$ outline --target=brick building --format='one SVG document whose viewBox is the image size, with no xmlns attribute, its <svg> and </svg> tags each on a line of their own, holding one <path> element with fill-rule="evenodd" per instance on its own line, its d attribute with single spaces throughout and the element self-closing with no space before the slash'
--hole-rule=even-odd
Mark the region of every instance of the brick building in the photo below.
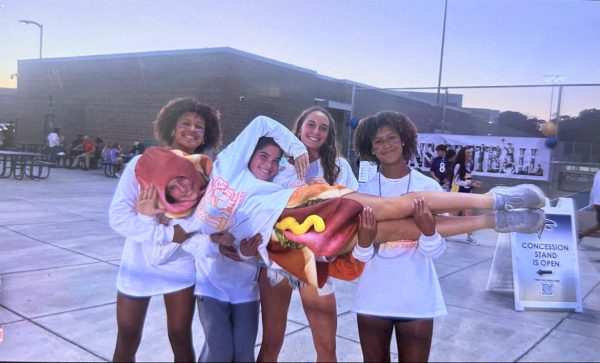
<svg viewBox="0 0 600 363">
<path fill-rule="evenodd" d="M 226 146 L 255 115 L 263 114 L 275 118 L 290 127 L 301 110 L 315 104 L 327 107 L 335 117 L 340 149 L 347 156 L 351 132 L 348 122 L 351 117 L 360 118 L 384 109 L 391 109 L 405 113 L 414 121 L 421 132 L 433 132 L 441 128 L 442 108 L 425 101 L 346 80 L 339 80 L 321 75 L 314 71 L 229 48 L 200 49 L 25 60 L 18 62 L 17 120 L 18 128 L 17 141 L 29 143 L 42 143 L 51 128 L 60 126 L 68 142 L 78 134 L 102 137 L 106 142 L 119 142 L 127 151 L 133 139 L 153 139 L 152 122 L 160 107 L 174 97 L 193 96 L 220 109 L 222 113 L 223 141 Z M 444 130 L 450 130 L 471 120 L 470 113 L 458 107 L 446 107 Z"/>
<path fill-rule="evenodd" d="M 17 116 L 16 99 L 16 89 L 8 88 L 0 88 L 0 123 L 8 123 L 16 120 Z"/>
</svg>

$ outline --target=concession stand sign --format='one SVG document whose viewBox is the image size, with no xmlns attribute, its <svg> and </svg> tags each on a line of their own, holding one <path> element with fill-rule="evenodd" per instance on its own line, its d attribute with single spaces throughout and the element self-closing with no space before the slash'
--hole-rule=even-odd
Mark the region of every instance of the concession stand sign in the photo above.
<svg viewBox="0 0 600 363">
<path fill-rule="evenodd" d="M 546 219 L 544 228 L 538 233 L 528 234 L 512 233 L 511 240 L 515 309 L 520 312 L 527 308 L 552 309 L 573 309 L 577 312 L 582 312 L 582 306 L 575 224 L 573 200 L 568 198 L 560 198 L 556 207 L 545 207 Z"/>
</svg>

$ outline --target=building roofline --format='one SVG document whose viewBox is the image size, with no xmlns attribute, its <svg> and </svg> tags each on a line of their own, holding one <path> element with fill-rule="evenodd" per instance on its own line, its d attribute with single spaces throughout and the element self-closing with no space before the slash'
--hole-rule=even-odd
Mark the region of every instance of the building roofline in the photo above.
<svg viewBox="0 0 600 363">
<path fill-rule="evenodd" d="M 200 55 L 220 53 L 230 54 L 271 64 L 281 67 L 313 75 L 319 79 L 334 81 L 351 86 L 355 86 L 359 90 L 371 90 L 380 92 L 414 102 L 431 106 L 439 106 L 433 103 L 403 95 L 394 89 L 386 89 L 346 79 L 340 79 L 320 74 L 315 70 L 305 68 L 275 60 L 262 56 L 229 47 L 214 47 L 212 48 L 205 48 L 170 50 L 148 51 L 139 52 L 121 53 L 98 55 L 94 55 L 63 57 L 35 59 L 19 60 L 19 63 L 47 63 L 71 61 L 94 60 L 124 59 L 138 57 L 149 57 L 179 55 L 192 55 L 196 54 Z M 451 107 L 447 106 L 449 108 L 456 109 Z"/>
<path fill-rule="evenodd" d="M 150 51 L 96 55 L 77 56 L 65 57 L 34 59 L 18 60 L 22 63 L 48 63 L 70 61 L 93 60 L 118 59 L 122 59 L 138 57 L 150 57 L 176 55 L 200 55 L 220 53 L 226 53 L 256 60 L 305 73 L 317 74 L 317 71 L 301 67 L 254 54 L 229 47 L 215 47 L 213 48 L 200 48 L 192 49 L 170 50 Z"/>
<path fill-rule="evenodd" d="M 0 95 L 15 95 L 17 94 L 17 90 L 16 88 L 0 87 Z"/>
</svg>

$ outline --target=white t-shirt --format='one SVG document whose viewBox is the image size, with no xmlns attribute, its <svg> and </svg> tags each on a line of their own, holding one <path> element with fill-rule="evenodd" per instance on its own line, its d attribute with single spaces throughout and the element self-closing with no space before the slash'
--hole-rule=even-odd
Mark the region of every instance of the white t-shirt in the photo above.
<svg viewBox="0 0 600 363">
<path fill-rule="evenodd" d="M 210 241 L 209 236 L 201 234 L 197 234 L 183 242 L 183 249 L 194 256 L 196 263 L 196 276 L 195 295 L 212 297 L 221 301 L 236 304 L 259 300 L 259 291 L 257 282 L 258 262 L 256 258 L 252 257 L 242 261 L 235 261 L 220 253 L 218 244 Z"/>
<path fill-rule="evenodd" d="M 48 142 L 48 146 L 51 147 L 59 146 L 60 144 L 60 142 L 58 134 L 56 132 L 52 132 L 48 134 L 47 138 Z"/>
<path fill-rule="evenodd" d="M 600 170 L 598 171 L 597 171 L 594 177 L 593 185 L 590 192 L 590 206 L 596 205 L 600 205 Z"/>
<path fill-rule="evenodd" d="M 446 309 L 434 265 L 432 259 L 442 254 L 445 249 L 445 240 L 437 233 L 429 237 L 422 235 L 419 241 L 387 242 L 379 245 L 379 249 L 370 259 L 366 259 L 365 267 L 358 281 L 358 285 L 352 308 L 355 313 L 384 317 L 421 318 L 431 318 L 446 314 Z M 359 186 L 359 192 L 380 196 L 396 196 L 415 191 L 441 191 L 440 185 L 431 178 L 424 175 L 417 171 L 412 170 L 407 176 L 399 179 L 389 179 L 378 173 L 367 182 Z M 360 247 L 356 246 L 354 256 L 362 260 L 356 252 Z"/>
<path fill-rule="evenodd" d="M 156 223 L 154 217 L 138 215 L 136 205 L 140 187 L 135 176 L 135 167 L 140 155 L 130 161 L 122 174 L 112 200 L 109 212 L 109 219 L 111 227 L 126 238 L 117 279 L 117 289 L 125 294 L 133 296 L 152 296 L 177 291 L 194 285 L 195 279 L 194 261 L 191 255 L 182 250 L 179 244 L 171 242 L 174 234 L 173 223 L 180 222 L 174 219 L 169 227 Z"/>
<path fill-rule="evenodd" d="M 244 238 L 248 238 L 260 232 L 263 239 L 258 251 L 265 264 L 270 264 L 266 247 L 269 241 L 273 227 L 291 196 L 293 189 L 287 189 L 271 182 L 259 180 L 248 170 L 248 164 L 260 136 L 270 136 L 280 145 L 285 152 L 295 158 L 307 152 L 306 148 L 287 128 L 276 121 L 265 116 L 258 116 L 242 131 L 238 137 L 219 154 L 213 168 L 208 187 L 197 208 L 193 219 L 185 222 L 182 226 L 187 231 L 201 231 L 206 235 L 227 229 L 236 239 L 234 245 L 247 266 L 235 261 L 228 262 L 226 257 L 217 259 L 213 257 L 218 246 L 210 246 L 213 252 L 193 247 L 196 260 L 196 293 L 206 295 L 225 301 L 237 302 L 257 300 L 256 284 L 256 258 L 242 256 L 239 252 L 239 242 Z M 192 238 L 184 243 L 195 243 Z M 241 281 L 231 281 L 237 279 Z"/>
<path fill-rule="evenodd" d="M 460 165 L 456 164 L 454 168 L 454 174 L 453 183 L 461 187 L 469 189 L 471 186 L 472 179 L 471 181 L 470 176 L 467 180 L 467 174 L 471 173 L 470 163 L 466 165 L 465 179 L 461 179 L 460 174 Z"/>
</svg>

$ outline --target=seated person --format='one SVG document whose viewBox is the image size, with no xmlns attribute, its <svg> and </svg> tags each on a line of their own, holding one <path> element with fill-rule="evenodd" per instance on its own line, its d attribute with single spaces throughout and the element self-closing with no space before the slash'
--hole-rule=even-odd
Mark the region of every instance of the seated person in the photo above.
<svg viewBox="0 0 600 363">
<path fill-rule="evenodd" d="M 133 147 L 131 148 L 130 153 L 131 157 L 138 155 L 143 154 L 145 150 L 144 144 L 140 142 L 140 141 L 136 139 L 133 143 Z"/>
<path fill-rule="evenodd" d="M 115 175 L 119 175 L 123 167 L 124 163 L 123 157 L 121 155 L 121 149 L 119 143 L 115 143 L 111 146 L 107 145 L 103 150 L 101 159 L 106 163 L 113 164 L 114 170 Z"/>
<path fill-rule="evenodd" d="M 89 170 L 90 166 L 91 159 L 95 157 L 96 149 L 96 142 L 92 139 L 89 136 L 85 135 L 81 144 L 81 148 L 83 151 L 83 153 L 76 156 L 71 165 L 71 168 L 78 167 L 80 161 L 83 157 L 85 164 L 83 170 Z"/>
<path fill-rule="evenodd" d="M 77 135 L 77 136 L 71 143 L 68 153 L 68 162 L 67 167 L 74 167 L 74 158 L 83 153 L 83 149 L 82 144 L 84 140 L 82 135 Z"/>
</svg>

